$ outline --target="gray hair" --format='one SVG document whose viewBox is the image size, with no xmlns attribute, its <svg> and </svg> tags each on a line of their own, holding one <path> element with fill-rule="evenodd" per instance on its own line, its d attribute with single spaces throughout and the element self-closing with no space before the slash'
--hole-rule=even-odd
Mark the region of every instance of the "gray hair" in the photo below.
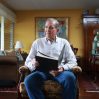
<svg viewBox="0 0 99 99">
<path fill-rule="evenodd" d="M 53 18 L 48 18 L 45 23 L 45 24 L 49 21 L 53 23 L 57 29 L 58 27 L 59 29 L 59 23 L 57 19 Z"/>
</svg>

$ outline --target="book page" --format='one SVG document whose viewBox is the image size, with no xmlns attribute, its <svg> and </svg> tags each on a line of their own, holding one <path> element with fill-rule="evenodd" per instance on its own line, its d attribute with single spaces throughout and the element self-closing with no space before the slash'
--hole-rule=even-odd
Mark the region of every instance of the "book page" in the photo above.
<svg viewBox="0 0 99 99">
<path fill-rule="evenodd" d="M 38 55 L 36 56 L 38 56 L 50 59 L 57 60 L 59 59 L 56 57 L 52 57 L 45 54 L 39 51 L 38 50 Z"/>
<path fill-rule="evenodd" d="M 58 60 L 58 65 L 60 65 L 63 58 L 64 51 L 65 47 L 65 43 L 62 49 L 58 58 L 56 57 L 52 57 L 45 54 L 39 51 L 38 50 L 38 55 L 36 56 L 38 56 L 50 59 L 57 60 Z"/>
</svg>

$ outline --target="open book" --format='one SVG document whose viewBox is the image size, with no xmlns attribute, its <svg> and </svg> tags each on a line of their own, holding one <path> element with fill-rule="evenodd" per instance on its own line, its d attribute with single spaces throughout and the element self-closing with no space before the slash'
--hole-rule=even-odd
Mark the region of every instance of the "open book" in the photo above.
<svg viewBox="0 0 99 99">
<path fill-rule="evenodd" d="M 59 65 L 60 65 L 63 58 L 63 56 L 65 45 L 64 45 L 58 59 L 54 58 L 44 54 L 45 53 L 41 53 L 39 50 L 38 52 L 42 55 L 38 56 L 35 57 L 37 61 L 38 61 L 40 66 L 36 69 L 38 69 L 42 71 L 48 71 L 53 70 L 57 70 Z"/>
</svg>

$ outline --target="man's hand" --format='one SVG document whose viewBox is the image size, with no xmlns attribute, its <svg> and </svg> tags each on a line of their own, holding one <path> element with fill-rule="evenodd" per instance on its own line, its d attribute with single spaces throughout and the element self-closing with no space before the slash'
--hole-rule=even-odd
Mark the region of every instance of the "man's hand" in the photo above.
<svg viewBox="0 0 99 99">
<path fill-rule="evenodd" d="M 54 77 L 58 75 L 59 73 L 64 71 L 64 68 L 63 67 L 59 67 L 58 70 L 54 70 L 50 71 L 50 75 L 51 73 Z"/>
<path fill-rule="evenodd" d="M 58 70 L 51 70 L 50 73 L 52 75 L 55 77 L 56 76 L 60 73 L 59 72 Z"/>
<path fill-rule="evenodd" d="M 35 58 L 33 58 L 32 61 L 32 63 L 35 67 L 36 69 L 39 65 L 38 60 L 37 62 Z"/>
<path fill-rule="evenodd" d="M 65 71 L 64 70 L 64 68 L 62 67 L 58 67 L 58 71 L 61 72 Z"/>
</svg>

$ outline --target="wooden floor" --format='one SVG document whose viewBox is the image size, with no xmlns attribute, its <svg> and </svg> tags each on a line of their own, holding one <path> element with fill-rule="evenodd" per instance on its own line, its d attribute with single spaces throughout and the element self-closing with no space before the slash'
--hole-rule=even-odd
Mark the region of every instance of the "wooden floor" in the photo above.
<svg viewBox="0 0 99 99">
<path fill-rule="evenodd" d="M 85 74 L 81 74 L 83 75 L 79 75 L 78 79 L 79 81 L 79 91 L 80 89 L 79 95 L 79 99 L 99 99 L 99 82 L 98 78 L 96 82 L 94 82 L 94 81 L 91 77 Z"/>
</svg>

